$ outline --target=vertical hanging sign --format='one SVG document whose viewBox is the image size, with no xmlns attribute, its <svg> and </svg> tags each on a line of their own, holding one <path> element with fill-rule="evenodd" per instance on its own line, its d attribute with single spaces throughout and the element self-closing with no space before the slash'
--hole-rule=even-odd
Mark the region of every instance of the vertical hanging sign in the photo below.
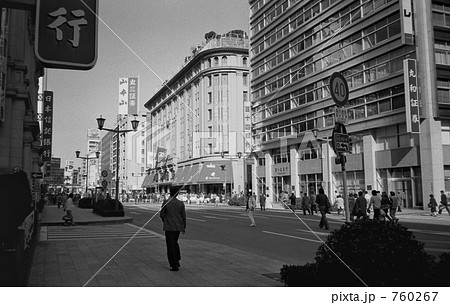
<svg viewBox="0 0 450 305">
<path fill-rule="evenodd" d="M 400 13 L 401 19 L 401 35 L 402 43 L 405 44 L 410 45 L 414 45 L 414 35 L 413 20 L 413 16 L 411 0 L 402 0 L 400 1 L 401 9 L 401 15 Z"/>
<path fill-rule="evenodd" d="M 42 155 L 43 157 L 43 161 L 51 161 L 52 149 L 52 130 L 53 108 L 53 91 L 44 91 L 43 108 L 43 120 L 42 141 L 43 151 Z"/>
<path fill-rule="evenodd" d="M 418 91 L 417 74 L 417 68 L 415 59 L 404 59 L 404 72 L 405 94 L 406 120 L 407 128 L 407 132 L 412 133 L 420 133 L 420 124 Z"/>
<path fill-rule="evenodd" d="M 127 114 L 131 114 L 133 115 L 138 114 L 138 77 L 133 77 L 131 78 L 119 78 L 119 92 L 118 109 L 118 113 L 123 115 Z"/>
</svg>

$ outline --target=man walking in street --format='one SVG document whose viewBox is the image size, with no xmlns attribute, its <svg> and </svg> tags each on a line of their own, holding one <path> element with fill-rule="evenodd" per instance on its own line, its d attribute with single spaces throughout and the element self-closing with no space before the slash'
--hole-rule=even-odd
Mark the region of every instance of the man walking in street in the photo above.
<svg viewBox="0 0 450 305">
<path fill-rule="evenodd" d="M 445 191 L 441 190 L 441 199 L 439 207 L 439 214 L 442 214 L 442 210 L 445 209 L 446 209 L 450 216 L 450 210 L 449 210 L 447 197 L 444 192 Z"/>
<path fill-rule="evenodd" d="M 319 225 L 319 226 L 322 229 L 324 226 L 326 230 L 329 230 L 329 225 L 326 216 L 326 214 L 331 206 L 331 205 L 327 196 L 324 192 L 323 188 L 319 188 L 319 193 L 316 197 L 316 202 L 318 206 L 319 210 L 321 214 L 321 219 Z"/>
<path fill-rule="evenodd" d="M 266 200 L 266 196 L 265 194 L 261 194 L 260 197 L 260 205 L 261 211 L 265 211 L 266 207 L 265 209 Z"/>
<path fill-rule="evenodd" d="M 178 191 L 174 188 L 170 188 L 170 198 L 164 201 L 160 212 L 160 216 L 163 222 L 163 230 L 165 231 L 165 235 L 167 250 L 167 255 L 171 271 L 179 271 L 181 256 L 178 240 L 181 231 L 185 235 L 186 223 L 186 215 L 184 203 L 176 198 Z"/>
</svg>

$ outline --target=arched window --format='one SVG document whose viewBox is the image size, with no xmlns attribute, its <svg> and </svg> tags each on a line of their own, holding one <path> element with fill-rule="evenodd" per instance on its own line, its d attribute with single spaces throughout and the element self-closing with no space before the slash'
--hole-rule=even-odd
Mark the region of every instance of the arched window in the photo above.
<svg viewBox="0 0 450 305">
<path fill-rule="evenodd" d="M 211 59 L 208 59 L 206 62 L 206 68 L 208 68 L 206 69 L 211 68 Z"/>
<path fill-rule="evenodd" d="M 222 66 L 227 66 L 228 65 L 227 61 L 227 57 L 225 56 L 223 56 L 222 59 Z"/>
<path fill-rule="evenodd" d="M 215 67 L 219 66 L 219 59 L 220 58 L 216 57 L 214 59 L 214 65 Z"/>
<path fill-rule="evenodd" d="M 246 66 L 248 65 L 247 58 L 245 57 L 243 57 L 243 66 L 247 67 Z"/>
</svg>

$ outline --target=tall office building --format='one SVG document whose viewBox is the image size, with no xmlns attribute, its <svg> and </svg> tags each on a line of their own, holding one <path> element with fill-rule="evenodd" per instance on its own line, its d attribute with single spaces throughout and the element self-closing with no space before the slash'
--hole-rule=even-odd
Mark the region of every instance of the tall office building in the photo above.
<svg viewBox="0 0 450 305">
<path fill-rule="evenodd" d="M 340 72 L 346 78 L 350 91 L 349 100 L 345 107 L 349 117 L 347 127 L 351 141 L 351 152 L 347 156 L 347 180 L 349 191 L 374 190 L 400 192 L 407 207 L 421 207 L 431 193 L 438 195 L 441 189 L 449 190 L 450 140 L 449 108 L 450 100 L 449 70 L 450 30 L 450 5 L 444 1 L 376 0 L 288 0 L 280 1 L 250 0 L 251 52 L 252 131 L 255 145 L 266 157 L 259 159 L 256 172 L 259 177 L 258 193 L 266 190 L 273 201 L 281 191 L 310 192 L 323 187 L 330 196 L 343 192 L 343 177 L 340 166 L 334 163 L 335 156 L 329 142 L 335 122 L 334 113 L 335 104 L 330 96 L 329 79 L 333 72 Z M 313 135 L 313 129 L 318 129 L 318 138 Z"/>
<path fill-rule="evenodd" d="M 224 34 L 206 33 L 205 42 L 192 49 L 191 54 L 185 58 L 184 66 L 160 88 L 145 104 L 150 116 L 147 137 L 151 154 L 148 160 L 151 165 L 151 173 L 142 185 L 152 191 L 167 191 L 172 186 L 185 186 L 190 192 L 201 193 L 222 193 L 226 185 L 228 195 L 232 190 L 239 192 L 252 187 L 244 177 L 246 159 L 250 152 L 250 122 L 248 38 L 246 33 L 240 30 L 235 30 Z"/>
</svg>

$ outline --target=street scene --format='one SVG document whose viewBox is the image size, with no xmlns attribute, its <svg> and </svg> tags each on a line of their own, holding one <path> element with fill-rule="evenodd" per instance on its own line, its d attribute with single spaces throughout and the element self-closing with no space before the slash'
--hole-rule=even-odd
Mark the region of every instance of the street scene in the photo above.
<svg viewBox="0 0 450 305">
<path fill-rule="evenodd" d="M 0 208 L 0 291 L 13 292 L 8 288 L 90 288 L 87 293 L 74 294 L 72 301 L 85 302 L 91 292 L 127 287 L 125 296 L 103 293 L 110 303 L 122 303 L 140 299 L 130 288 L 153 292 L 165 301 L 184 302 L 184 294 L 162 293 L 165 288 L 189 288 L 187 298 L 197 304 L 218 299 L 214 288 L 228 289 L 221 301 L 271 303 L 298 300 L 328 304 L 350 302 L 376 303 L 401 301 L 447 303 L 450 262 L 450 2 L 442 0 L 126 0 L 1 0 L 0 11 Z M 250 287 L 262 293 L 235 294 L 243 287 Z M 195 293 L 198 287 L 208 288 L 212 296 Z"/>
</svg>

